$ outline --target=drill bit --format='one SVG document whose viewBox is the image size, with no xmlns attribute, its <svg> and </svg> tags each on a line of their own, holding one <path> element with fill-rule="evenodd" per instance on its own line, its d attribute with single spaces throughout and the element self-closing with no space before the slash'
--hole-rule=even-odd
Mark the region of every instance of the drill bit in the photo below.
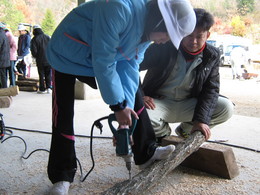
<svg viewBox="0 0 260 195">
<path fill-rule="evenodd" d="M 125 164 L 126 162 L 126 167 L 129 173 L 129 180 L 133 179 L 132 178 L 131 173 L 131 168 L 133 159 L 132 155 L 126 155 L 125 157 L 124 155 Z"/>
</svg>

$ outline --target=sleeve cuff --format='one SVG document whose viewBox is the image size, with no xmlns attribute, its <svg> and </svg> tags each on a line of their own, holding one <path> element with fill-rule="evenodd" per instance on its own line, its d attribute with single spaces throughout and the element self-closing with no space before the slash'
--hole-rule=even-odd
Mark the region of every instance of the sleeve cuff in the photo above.
<svg viewBox="0 0 260 195">
<path fill-rule="evenodd" d="M 115 112 L 118 111 L 125 109 L 126 105 L 127 105 L 127 101 L 125 99 L 124 101 L 115 105 L 111 105 L 109 106 L 111 110 Z"/>
</svg>

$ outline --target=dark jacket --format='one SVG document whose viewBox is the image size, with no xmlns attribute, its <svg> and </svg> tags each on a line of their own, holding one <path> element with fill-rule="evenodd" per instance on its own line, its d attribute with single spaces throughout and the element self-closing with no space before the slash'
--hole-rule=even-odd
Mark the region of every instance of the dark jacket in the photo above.
<svg viewBox="0 0 260 195">
<path fill-rule="evenodd" d="M 0 68 L 3 68 L 10 67 L 10 48 L 9 41 L 6 35 L 5 36 L 5 32 L 1 27 L 0 29 Z"/>
<path fill-rule="evenodd" d="M 25 56 L 30 53 L 30 45 L 31 37 L 29 33 L 27 32 L 26 34 L 22 35 L 19 36 L 18 41 L 18 48 L 17 52 L 18 56 Z"/>
<path fill-rule="evenodd" d="M 50 38 L 48 35 L 44 34 L 42 30 L 39 28 L 35 29 L 34 30 L 34 37 L 32 38 L 30 47 L 32 56 L 36 59 L 36 65 L 39 66 L 50 66 L 50 65 L 47 60 L 45 52 L 47 45 L 50 39 Z"/>
<path fill-rule="evenodd" d="M 193 121 L 198 121 L 207 124 L 209 124 L 213 112 L 216 105 L 219 94 L 219 72 L 220 54 L 218 49 L 210 45 L 206 45 L 205 50 L 204 48 L 203 53 L 202 62 L 196 68 L 196 75 L 194 87 L 193 87 L 191 96 L 197 98 L 198 100 L 196 107 L 194 112 Z M 142 85 L 143 89 L 145 95 L 150 96 L 155 98 L 159 98 L 157 92 L 157 91 L 167 79 L 172 71 L 175 64 L 178 52 L 173 45 L 169 42 L 170 43 L 162 44 L 158 45 L 154 44 L 149 47 L 145 54 L 144 61 L 141 63 L 140 68 L 142 71 L 148 69 Z"/>
</svg>

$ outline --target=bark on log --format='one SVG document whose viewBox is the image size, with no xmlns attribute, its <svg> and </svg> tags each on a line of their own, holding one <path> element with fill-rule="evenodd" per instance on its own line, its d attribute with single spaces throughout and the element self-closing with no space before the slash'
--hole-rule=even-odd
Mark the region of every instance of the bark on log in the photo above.
<svg viewBox="0 0 260 195">
<path fill-rule="evenodd" d="M 16 81 L 16 85 L 21 86 L 38 86 L 38 82 L 36 81 L 24 80 L 20 80 L 22 81 Z"/>
<path fill-rule="evenodd" d="M 34 86 L 20 86 L 19 89 L 20 87 L 20 91 L 34 92 L 36 92 L 38 89 L 38 87 Z"/>
<path fill-rule="evenodd" d="M 200 145 L 205 141 L 205 137 L 198 131 L 196 131 L 188 138 L 183 142 L 178 144 L 175 150 L 172 154 L 168 159 L 156 162 L 149 167 L 144 170 L 140 172 L 130 180 L 125 181 L 120 183 L 118 183 L 106 191 L 101 194 L 105 195 L 134 195 L 147 194 L 147 191 L 159 183 L 161 179 L 165 177 L 165 176 L 179 165 L 190 155 L 194 152 L 199 149 Z"/>
<path fill-rule="evenodd" d="M 39 82 L 39 79 L 33 78 L 29 78 L 21 76 L 18 76 L 18 81 L 24 81 L 24 80 L 28 81 L 32 81 Z"/>
<path fill-rule="evenodd" d="M 6 88 L 1 88 L 0 91 L 0 96 L 14 96 L 18 95 L 19 91 L 19 90 L 18 86 L 12 86 L 14 87 Z"/>
<path fill-rule="evenodd" d="M 10 106 L 12 102 L 12 98 L 8 96 L 0 96 L 0 108 L 6 108 L 10 107 Z"/>
</svg>

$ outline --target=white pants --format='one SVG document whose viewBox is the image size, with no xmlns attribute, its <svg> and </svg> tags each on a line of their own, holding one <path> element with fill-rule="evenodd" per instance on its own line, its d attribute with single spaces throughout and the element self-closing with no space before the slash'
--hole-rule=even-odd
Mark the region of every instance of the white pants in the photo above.
<svg viewBox="0 0 260 195">
<path fill-rule="evenodd" d="M 231 60 L 231 65 L 233 78 L 236 78 L 238 76 L 242 76 L 243 70 L 243 68 L 241 68 L 241 61 L 235 60 Z"/>
<path fill-rule="evenodd" d="M 171 129 L 168 123 L 176 123 L 181 122 L 182 129 L 186 132 L 190 132 L 193 126 L 192 119 L 194 114 L 194 110 L 197 102 L 197 98 L 191 98 L 181 101 L 175 101 L 167 99 L 154 99 L 156 107 L 154 110 L 147 110 L 153 127 L 155 131 L 156 137 L 162 137 L 171 134 Z M 228 99 L 223 97 L 219 97 L 217 104 L 212 116 L 209 126 L 211 128 L 228 120 L 232 116 L 234 107 L 233 103 Z"/>
<path fill-rule="evenodd" d="M 25 58 L 23 58 L 27 68 L 28 67 L 32 64 L 32 58 L 30 53 L 25 56 L 23 57 Z"/>
</svg>

